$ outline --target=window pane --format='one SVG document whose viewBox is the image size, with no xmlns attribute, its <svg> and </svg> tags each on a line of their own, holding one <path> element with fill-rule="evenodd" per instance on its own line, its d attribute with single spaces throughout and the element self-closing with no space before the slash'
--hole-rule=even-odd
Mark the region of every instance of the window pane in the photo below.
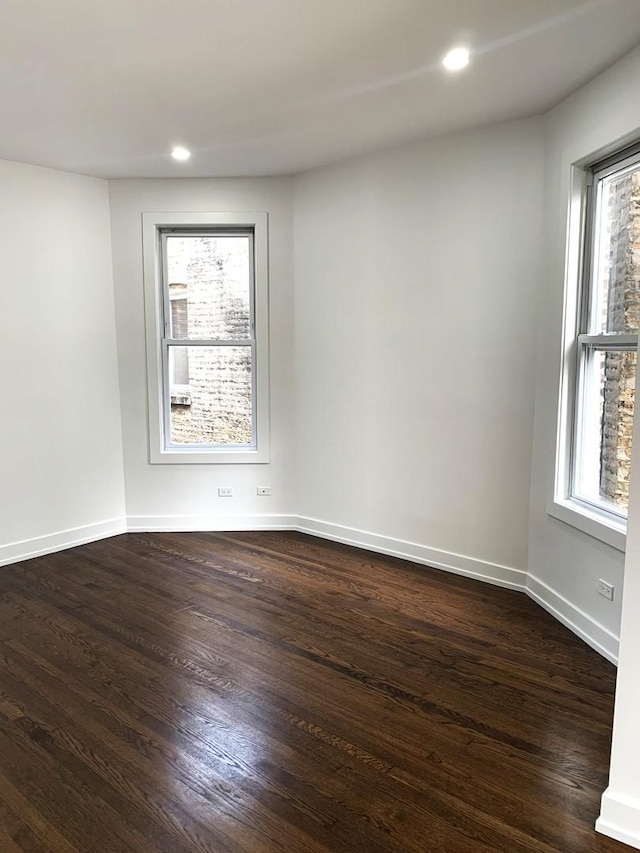
<svg viewBox="0 0 640 853">
<path fill-rule="evenodd" d="M 186 347 L 178 347 L 172 353 L 172 363 L 170 375 L 170 383 L 173 391 L 175 386 L 189 386 L 189 380 L 188 351 Z"/>
<path fill-rule="evenodd" d="M 578 481 L 578 496 L 625 514 L 628 504 L 637 356 L 635 351 L 598 351 L 591 352 L 586 363 Z"/>
<path fill-rule="evenodd" d="M 640 166 L 633 171 L 613 175 L 600 181 L 598 187 L 594 260 L 594 279 L 595 297 L 593 307 L 595 314 L 590 325 L 595 331 L 629 333 L 638 332 L 640 321 Z"/>
<path fill-rule="evenodd" d="M 251 346 L 230 347 L 186 346 L 175 345 L 169 347 L 169 371 L 170 381 L 186 365 L 189 385 L 171 389 L 170 440 L 172 444 L 185 445 L 252 445 L 252 379 Z"/>
<path fill-rule="evenodd" d="M 248 235 L 219 235 L 215 236 L 173 235 L 166 238 L 168 286 L 172 310 L 170 314 L 170 336 L 174 338 L 210 339 L 214 340 L 235 338 L 246 339 L 250 337 L 251 326 L 250 321 L 250 240 Z M 182 301 L 182 308 L 173 309 L 174 300 Z"/>
</svg>

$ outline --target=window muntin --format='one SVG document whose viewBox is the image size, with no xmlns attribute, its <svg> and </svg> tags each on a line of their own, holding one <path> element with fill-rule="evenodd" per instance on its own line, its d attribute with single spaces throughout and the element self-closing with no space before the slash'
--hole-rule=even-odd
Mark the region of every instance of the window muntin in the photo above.
<svg viewBox="0 0 640 853">
<path fill-rule="evenodd" d="M 586 208 L 585 253 L 577 347 L 577 373 L 570 495 L 573 499 L 621 521 L 627 516 L 632 430 L 635 397 L 637 336 L 640 313 L 640 153 L 629 157 L 621 157 L 588 171 L 588 192 Z"/>
</svg>

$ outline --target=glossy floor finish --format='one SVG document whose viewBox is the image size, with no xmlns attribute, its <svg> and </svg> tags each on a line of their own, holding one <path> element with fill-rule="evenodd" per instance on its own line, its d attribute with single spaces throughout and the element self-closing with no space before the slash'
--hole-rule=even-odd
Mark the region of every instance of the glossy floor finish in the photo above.
<svg viewBox="0 0 640 853">
<path fill-rule="evenodd" d="M 615 669 L 523 595 L 295 533 L 129 534 L 7 567 L 0 572 L 0 851 L 54 851 L 62 853 L 244 851 L 251 853 L 458 851 L 621 851 L 629 849 L 593 832 L 601 792 L 606 788 Z"/>
</svg>

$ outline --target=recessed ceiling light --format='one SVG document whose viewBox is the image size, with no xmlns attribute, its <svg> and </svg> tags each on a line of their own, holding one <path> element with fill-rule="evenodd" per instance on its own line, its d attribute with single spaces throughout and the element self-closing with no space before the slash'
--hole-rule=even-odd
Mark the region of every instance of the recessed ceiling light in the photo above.
<svg viewBox="0 0 640 853">
<path fill-rule="evenodd" d="M 175 160 L 184 161 L 188 160 L 191 156 L 191 152 L 183 146 L 177 146 L 172 149 L 171 155 Z"/>
<path fill-rule="evenodd" d="M 443 58 L 442 63 L 445 68 L 450 71 L 456 71 L 461 70 L 469 64 L 470 56 L 469 50 L 464 47 L 456 47 L 449 51 Z"/>
</svg>

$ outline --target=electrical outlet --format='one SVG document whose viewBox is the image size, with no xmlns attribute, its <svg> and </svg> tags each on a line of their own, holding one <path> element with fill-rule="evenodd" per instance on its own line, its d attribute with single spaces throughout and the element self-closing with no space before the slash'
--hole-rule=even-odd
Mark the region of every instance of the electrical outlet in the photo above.
<svg viewBox="0 0 640 853">
<path fill-rule="evenodd" d="M 599 594 L 608 599 L 612 601 L 614 596 L 614 587 L 609 583 L 601 579 L 598 579 L 598 590 Z"/>
<path fill-rule="evenodd" d="M 233 489 L 230 487 L 219 487 L 217 491 L 219 497 L 233 497 Z"/>
<path fill-rule="evenodd" d="M 258 486 L 257 489 L 257 495 L 260 496 L 270 496 L 271 494 L 271 487 L 262 487 Z"/>
</svg>

